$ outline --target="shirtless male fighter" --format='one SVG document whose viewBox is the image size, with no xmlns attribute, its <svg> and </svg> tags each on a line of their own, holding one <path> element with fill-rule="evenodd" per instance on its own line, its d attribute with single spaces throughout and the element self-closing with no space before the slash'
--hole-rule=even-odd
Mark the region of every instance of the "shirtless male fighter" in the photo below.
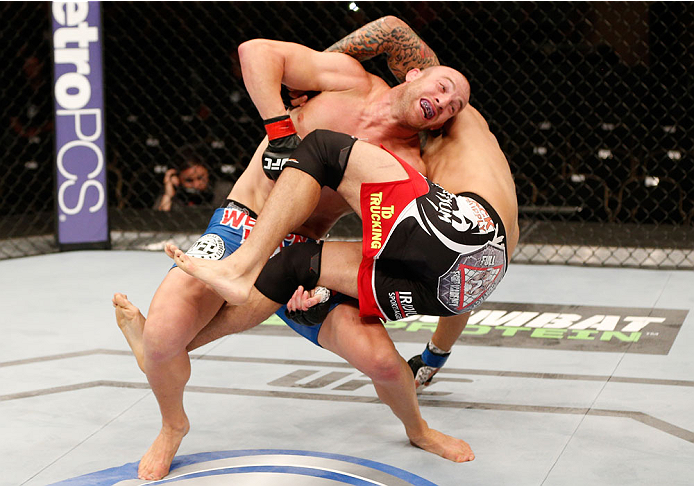
<svg viewBox="0 0 694 486">
<path fill-rule="evenodd" d="M 372 370 L 374 384 L 380 397 L 402 421 L 413 444 L 460 462 L 475 458 L 468 444 L 430 429 L 418 413 L 411 372 L 392 345 L 378 319 L 397 320 L 412 314 L 451 316 L 468 314 L 486 299 L 501 281 L 519 237 L 515 188 L 507 161 L 483 117 L 469 105 L 450 122 L 443 134 L 431 141 L 424 155 L 432 178 L 441 181 L 441 185 L 429 182 L 406 163 L 383 150 L 343 134 L 318 130 L 307 137 L 289 160 L 245 244 L 234 255 L 222 261 L 194 260 L 171 244 L 165 250 L 183 270 L 204 280 L 229 302 L 247 301 L 247 305 L 225 307 L 223 313 L 250 307 L 271 312 L 290 298 L 304 308 L 315 303 L 314 297 L 302 302 L 301 289 L 321 285 L 359 299 L 358 309 L 354 303 L 342 304 L 328 314 L 318 337 L 334 341 L 336 335 L 345 340 L 342 351 L 359 353 L 360 337 L 349 339 L 352 332 L 363 333 L 367 330 L 381 342 L 377 356 L 366 357 L 363 366 L 376 360 L 383 369 Z M 284 231 L 305 217 L 317 202 L 323 185 L 336 188 L 363 220 L 364 242 L 299 243 L 283 249 L 262 268 Z M 378 387 L 387 374 L 401 387 Z M 190 347 L 208 342 L 195 338 Z M 282 211 L 289 204 L 298 211 Z M 276 303 L 268 308 L 268 299 Z"/>
<path fill-rule="evenodd" d="M 347 135 L 326 130 L 317 130 L 306 137 L 288 160 L 244 246 L 225 261 L 193 260 L 173 245 L 167 245 L 166 252 L 182 270 L 208 283 L 230 304 L 241 304 L 247 301 L 255 287 L 279 304 L 291 298 L 299 286 L 310 288 L 321 285 L 358 299 L 361 314 L 395 321 L 412 314 L 451 316 L 470 312 L 485 300 L 501 280 L 519 236 L 515 187 L 508 163 L 483 117 L 471 106 L 455 117 L 443 136 L 433 141 L 429 149 L 429 176 L 443 185 L 430 182 L 396 155 Z M 300 243 L 284 249 L 269 261 L 287 228 L 295 226 L 312 212 L 324 187 L 334 188 L 363 220 L 363 242 Z M 281 210 L 288 205 L 295 209 L 290 212 Z"/>
<path fill-rule="evenodd" d="M 216 211 L 206 232 L 189 251 L 192 256 L 224 258 L 240 246 L 253 223 L 253 214 L 261 210 L 283 161 L 300 137 L 319 127 L 341 129 L 383 145 L 413 161 L 420 168 L 418 131 L 440 126 L 468 102 L 469 88 L 464 77 L 455 70 L 438 66 L 421 71 L 417 69 L 410 70 L 404 84 L 391 88 L 378 77 L 368 74 L 354 58 L 338 53 L 319 53 L 299 45 L 255 39 L 240 46 L 239 51 L 245 83 L 254 102 L 265 95 L 268 79 L 274 87 L 281 82 L 293 88 L 320 91 L 319 95 L 287 117 L 283 108 L 260 111 L 271 139 L 269 148 L 266 140 L 259 146 L 248 167 L 230 193 L 228 203 Z M 138 473 L 141 479 L 158 479 L 167 474 L 174 455 L 189 428 L 182 401 L 183 391 L 190 374 L 190 363 L 186 347 L 194 337 L 218 312 L 224 300 L 206 285 L 174 267 L 167 275 L 153 298 L 146 322 L 139 326 L 123 316 L 127 301 L 119 293 L 114 298 L 119 324 L 147 377 L 159 404 L 162 417 L 162 430 L 140 462 Z M 351 209 L 334 191 L 324 190 L 321 198 L 320 211 L 303 220 L 287 243 L 322 237 L 338 218 Z M 440 83 L 444 78 L 456 80 L 456 90 L 440 93 Z M 238 322 L 254 325 L 261 321 L 250 319 Z M 440 109 L 450 105 L 453 111 Z"/>
</svg>

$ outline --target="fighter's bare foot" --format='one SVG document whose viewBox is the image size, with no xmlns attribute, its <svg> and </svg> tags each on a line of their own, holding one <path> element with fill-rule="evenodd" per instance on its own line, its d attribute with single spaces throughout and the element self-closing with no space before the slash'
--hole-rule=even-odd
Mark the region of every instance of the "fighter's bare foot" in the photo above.
<svg viewBox="0 0 694 486">
<path fill-rule="evenodd" d="M 128 343 L 136 358 L 139 368 L 144 371 L 144 356 L 142 339 L 145 322 L 145 318 L 137 307 L 136 307 L 128 300 L 126 295 L 119 293 L 115 293 L 112 300 L 115 311 L 117 323 L 121 331 L 124 335 Z"/>
<path fill-rule="evenodd" d="M 255 281 L 255 276 L 249 275 L 234 265 L 234 260 L 230 257 L 222 261 L 216 260 L 208 260 L 197 258 L 191 258 L 173 244 L 166 244 L 165 249 L 166 254 L 185 272 L 201 280 L 212 287 L 217 293 L 229 303 L 236 305 L 242 304 L 248 300 L 251 289 Z"/>
<path fill-rule="evenodd" d="M 159 480 L 168 474 L 172 462 L 184 436 L 186 435 L 189 429 L 189 424 L 186 418 L 185 425 L 181 428 L 171 428 L 163 426 L 158 436 L 140 461 L 138 469 L 138 478 L 146 480 Z"/>
<path fill-rule="evenodd" d="M 465 462 L 474 460 L 475 457 L 468 443 L 460 439 L 455 438 L 429 428 L 423 433 L 417 436 L 410 436 L 410 442 L 415 446 L 454 462 Z"/>
</svg>

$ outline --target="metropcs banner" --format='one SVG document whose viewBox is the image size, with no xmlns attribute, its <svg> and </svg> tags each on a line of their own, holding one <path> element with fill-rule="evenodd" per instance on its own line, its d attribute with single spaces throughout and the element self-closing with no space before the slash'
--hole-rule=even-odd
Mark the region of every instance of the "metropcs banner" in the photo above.
<svg viewBox="0 0 694 486">
<path fill-rule="evenodd" d="M 57 190 L 56 199 L 58 244 L 61 249 L 85 247 L 107 247 L 109 243 L 108 220 L 106 198 L 106 170 L 105 157 L 100 3 L 96 2 L 52 2 L 54 73 L 54 95 L 55 105 Z"/>
</svg>

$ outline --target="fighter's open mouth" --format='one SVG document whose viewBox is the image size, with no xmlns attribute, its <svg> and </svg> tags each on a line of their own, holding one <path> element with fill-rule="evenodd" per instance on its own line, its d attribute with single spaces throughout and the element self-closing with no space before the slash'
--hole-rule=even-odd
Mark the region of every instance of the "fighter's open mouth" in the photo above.
<svg viewBox="0 0 694 486">
<path fill-rule="evenodd" d="M 420 100 L 420 105 L 423 110 L 425 118 L 426 119 L 430 119 L 434 117 L 435 115 L 435 111 L 433 107 L 429 101 L 425 99 L 421 99 L 423 100 Z"/>
</svg>

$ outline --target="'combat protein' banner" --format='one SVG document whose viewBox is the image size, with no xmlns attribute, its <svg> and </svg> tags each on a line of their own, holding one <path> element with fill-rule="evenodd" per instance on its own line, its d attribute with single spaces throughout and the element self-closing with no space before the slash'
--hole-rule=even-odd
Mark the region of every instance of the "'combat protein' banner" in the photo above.
<svg viewBox="0 0 694 486">
<path fill-rule="evenodd" d="M 631 308 L 509 303 L 486 302 L 471 315 L 469 321 L 459 340 L 460 344 L 471 345 L 582 351 L 621 352 L 661 355 L 668 354 L 688 314 L 687 310 L 648 308 Z M 394 342 L 426 342 L 437 327 L 438 317 L 414 315 L 401 320 L 384 324 Z M 290 334 L 294 333 L 278 317 L 274 316 L 250 332 L 270 334 Z"/>
<path fill-rule="evenodd" d="M 56 176 L 57 186 L 56 199 L 58 244 L 61 249 L 92 248 L 105 248 L 109 246 L 108 220 L 106 198 L 106 175 L 104 129 L 100 4 L 96 2 L 53 2 L 52 8 L 56 147 Z"/>
</svg>

